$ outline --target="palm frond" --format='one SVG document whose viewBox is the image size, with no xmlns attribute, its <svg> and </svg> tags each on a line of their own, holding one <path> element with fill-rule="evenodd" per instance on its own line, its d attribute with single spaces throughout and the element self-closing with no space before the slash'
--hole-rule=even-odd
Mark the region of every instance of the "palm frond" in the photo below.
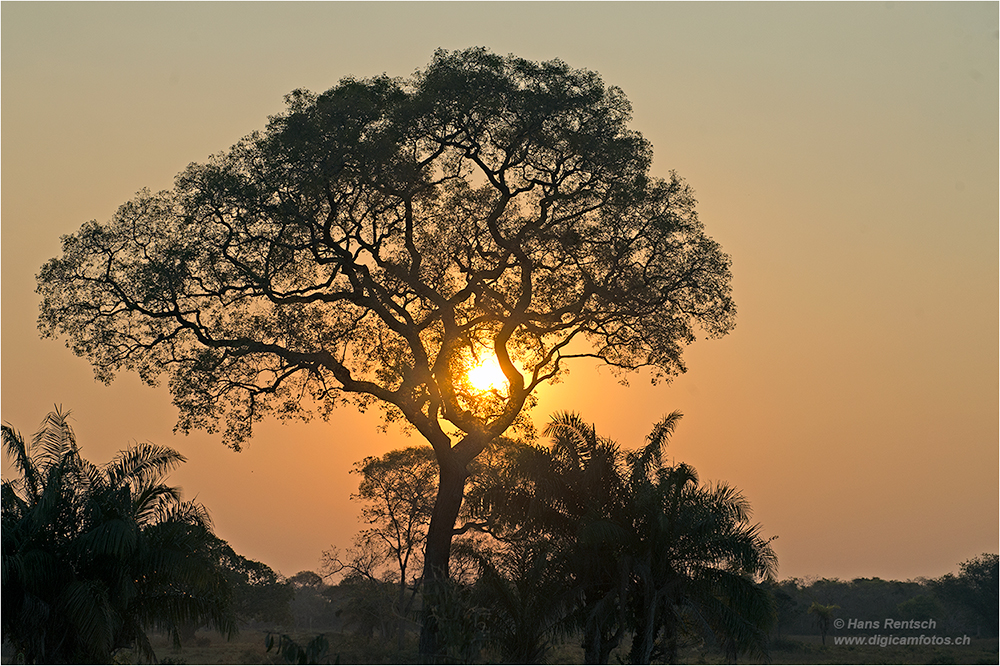
<svg viewBox="0 0 1000 666">
<path fill-rule="evenodd" d="M 111 485 L 129 484 L 136 488 L 157 483 L 171 471 L 188 459 L 172 448 L 147 442 L 135 444 L 120 452 L 108 463 L 104 466 L 103 471 Z"/>
<path fill-rule="evenodd" d="M 2 497 L 2 509 L 0 509 L 5 523 L 9 520 L 16 521 L 21 519 L 29 511 L 29 504 L 17 493 L 17 488 L 22 485 L 9 480 L 2 480 L 0 487 L 0 497 Z"/>
<path fill-rule="evenodd" d="M 31 446 L 31 455 L 40 474 L 46 474 L 50 469 L 63 463 L 66 459 L 77 455 L 77 448 L 75 435 L 68 421 L 71 412 L 62 412 L 58 406 L 54 411 L 48 413 L 44 419 L 39 429 L 33 436 Z"/>
<path fill-rule="evenodd" d="M 139 524 L 144 526 L 151 523 L 167 519 L 170 514 L 170 508 L 182 502 L 180 488 L 163 485 L 153 485 L 141 488 L 137 495 L 131 498 L 130 513 Z"/>
<path fill-rule="evenodd" d="M 71 625 L 76 629 L 75 633 L 83 651 L 88 658 L 96 660 L 109 660 L 114 637 L 114 624 L 113 612 L 110 606 L 106 589 L 99 581 L 75 581 L 69 585 L 57 599 L 58 606 L 65 615 Z"/>
<path fill-rule="evenodd" d="M 719 570 L 708 570 L 700 580 L 705 583 L 697 593 L 697 605 L 719 643 L 734 657 L 740 652 L 756 659 L 768 659 L 767 635 L 774 621 L 775 613 L 772 596 L 764 589 L 742 576 Z"/>
<path fill-rule="evenodd" d="M 30 455 L 23 436 L 9 425 L 5 423 L 2 427 L 2 438 L 4 450 L 12 460 L 21 477 L 19 487 L 23 489 L 26 494 L 25 499 L 32 503 L 36 501 L 40 492 L 40 475 L 35 462 Z"/>
<path fill-rule="evenodd" d="M 108 556 L 121 559 L 130 557 L 135 550 L 140 536 L 139 526 L 133 521 L 119 518 L 113 518 L 102 522 L 98 526 L 79 537 L 76 542 L 75 547 L 89 555 L 96 556 Z"/>
<path fill-rule="evenodd" d="M 210 515 L 204 505 L 193 501 L 179 502 L 159 505 L 156 514 L 155 523 L 160 524 L 166 523 L 170 524 L 194 526 L 206 531 L 212 529 L 212 521 Z"/>
<path fill-rule="evenodd" d="M 663 450 L 669 441 L 683 415 L 680 411 L 675 410 L 660 420 L 653 428 L 646 440 L 646 445 L 635 455 L 631 465 L 631 474 L 630 482 L 633 487 L 637 486 L 641 480 L 647 479 L 653 467 L 661 464 Z"/>
<path fill-rule="evenodd" d="M 586 423 L 578 413 L 568 412 L 555 413 L 543 431 L 544 435 L 552 439 L 552 452 L 557 458 L 561 458 L 573 468 L 579 468 L 583 466 L 589 454 L 596 445 L 597 441 L 594 426 Z"/>
</svg>

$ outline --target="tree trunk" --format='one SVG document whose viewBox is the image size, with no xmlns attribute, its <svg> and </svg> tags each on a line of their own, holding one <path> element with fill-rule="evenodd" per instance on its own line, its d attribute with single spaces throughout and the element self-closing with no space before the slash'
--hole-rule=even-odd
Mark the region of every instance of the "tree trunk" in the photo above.
<svg viewBox="0 0 1000 666">
<path fill-rule="evenodd" d="M 453 459 L 444 461 L 439 458 L 439 488 L 427 535 L 423 576 L 423 620 L 420 638 L 419 651 L 423 661 L 431 663 L 439 661 L 445 647 L 442 643 L 438 626 L 433 611 L 433 606 L 441 596 L 443 585 L 448 581 L 450 550 L 454 528 L 464 496 L 464 487 L 468 473 L 465 465 Z"/>
<path fill-rule="evenodd" d="M 655 610 L 654 603 L 646 599 L 647 603 L 637 609 L 638 623 L 633 638 L 633 642 L 629 656 L 630 664 L 650 664 L 655 643 L 656 633 Z"/>
<path fill-rule="evenodd" d="M 605 634 L 604 622 L 594 621 L 585 628 L 583 644 L 584 652 L 584 664 L 591 664 L 604 665 L 609 663 L 610 653 L 619 645 L 624 629 L 619 625 L 615 633 L 609 636 Z"/>
<path fill-rule="evenodd" d="M 406 585 L 405 568 L 401 575 L 398 597 L 396 604 L 397 624 L 396 630 L 397 632 L 397 650 L 401 652 L 404 648 L 404 641 L 406 625 L 405 599 L 405 595 L 407 587 Z"/>
</svg>

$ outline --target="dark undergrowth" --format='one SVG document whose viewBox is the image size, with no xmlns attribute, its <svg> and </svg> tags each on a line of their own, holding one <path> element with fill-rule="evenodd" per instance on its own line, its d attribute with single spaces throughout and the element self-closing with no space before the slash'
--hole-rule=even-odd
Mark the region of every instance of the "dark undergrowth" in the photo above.
<svg viewBox="0 0 1000 666">
<path fill-rule="evenodd" d="M 827 636 L 827 645 L 822 645 L 819 636 L 787 636 L 772 640 L 770 650 L 771 664 L 996 664 L 1000 659 L 1000 649 L 997 638 L 972 639 L 968 646 L 920 646 L 834 645 L 832 636 Z M 230 642 L 216 634 L 199 633 L 193 644 L 175 649 L 166 636 L 157 636 L 152 640 L 161 663 L 182 664 L 282 664 L 286 663 L 273 649 L 269 654 L 265 649 L 265 631 L 245 630 Z M 355 664 L 418 664 L 416 635 L 409 635 L 402 651 L 398 650 L 396 642 L 336 632 L 326 632 L 330 649 L 324 663 Z M 714 647 L 702 646 L 688 646 L 680 651 L 680 664 L 723 664 L 728 663 L 721 651 Z M 578 641 L 568 641 L 553 644 L 546 663 L 555 664 L 582 664 L 583 654 Z M 611 664 L 623 663 L 629 647 L 624 645 L 611 654 Z M 475 663 L 486 664 L 504 663 L 485 650 Z M 290 637 L 304 645 L 317 633 L 292 632 Z M 128 662 L 128 655 L 120 655 L 123 664 Z M 739 660 L 743 663 L 756 662 Z"/>
</svg>

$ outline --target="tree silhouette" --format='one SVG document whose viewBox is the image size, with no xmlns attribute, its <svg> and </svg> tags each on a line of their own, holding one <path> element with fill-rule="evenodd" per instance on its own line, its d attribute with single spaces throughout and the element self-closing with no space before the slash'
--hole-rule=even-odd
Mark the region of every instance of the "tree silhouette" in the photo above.
<svg viewBox="0 0 1000 666">
<path fill-rule="evenodd" d="M 235 552 L 227 542 L 216 537 L 211 549 L 214 557 L 219 563 L 232 589 L 232 609 L 240 625 L 252 623 L 267 623 L 272 625 L 287 626 L 293 622 L 290 605 L 295 593 L 292 583 L 284 579 L 267 565 L 247 558 Z"/>
<path fill-rule="evenodd" d="M 402 650 L 409 610 L 418 586 L 413 573 L 420 558 L 432 512 L 437 488 L 436 467 L 433 451 L 428 446 L 415 446 L 388 452 L 380 457 L 369 457 L 355 464 L 354 472 L 361 475 L 358 493 L 351 498 L 365 502 L 361 515 L 368 526 L 357 535 L 354 547 L 342 556 L 336 547 L 323 553 L 324 573 L 331 575 L 343 573 L 361 576 L 375 582 L 395 581 L 396 593 L 391 609 L 397 620 L 397 648 Z M 392 564 L 390 571 L 383 570 L 387 562 Z M 408 590 L 413 591 L 408 602 L 406 596 Z"/>
<path fill-rule="evenodd" d="M 164 475 L 185 459 L 173 449 L 146 443 L 129 447 L 104 466 L 95 466 L 82 458 L 64 412 L 51 412 L 29 444 L 9 425 L 2 426 L 3 446 L 21 476 L 2 483 L 3 635 L 28 663 L 110 663 L 118 650 L 133 649 L 143 659 L 156 659 L 145 632 L 153 627 L 172 631 L 176 641 L 181 625 L 206 623 L 230 636 L 237 629 L 230 605 L 231 588 L 214 548 L 218 540 L 211 534 L 207 512 L 200 504 L 181 501 L 178 489 L 162 484 Z"/>
<path fill-rule="evenodd" d="M 994 635 L 997 630 L 998 620 L 998 605 L 997 600 L 1000 593 L 1000 557 L 996 554 L 985 553 L 960 563 L 960 571 L 958 576 L 949 573 L 934 582 L 934 588 L 938 596 L 950 603 L 955 604 L 971 613 L 977 625 L 977 634 L 985 631 L 987 635 Z"/>
<path fill-rule="evenodd" d="M 822 644 L 825 645 L 825 639 L 828 632 L 833 621 L 834 611 L 841 607 L 837 605 L 824 605 L 814 601 L 807 610 L 808 614 L 816 615 L 815 622 L 820 631 L 821 635 Z"/>
<path fill-rule="evenodd" d="M 629 658 L 632 663 L 650 663 L 654 658 L 674 663 L 680 638 L 693 629 L 718 640 L 731 659 L 742 653 L 766 658 L 766 637 L 774 614 L 769 592 L 757 582 L 774 574 L 777 560 L 768 542 L 759 536 L 759 526 L 749 523 L 749 505 L 739 492 L 724 484 L 702 485 L 689 465 L 664 465 L 660 454 L 682 415 L 675 411 L 655 425 L 642 448 L 625 454 L 613 440 L 602 437 L 576 413 L 556 414 L 545 430 L 552 438 L 551 448 L 524 447 L 492 485 L 478 485 L 469 496 L 471 509 L 500 540 L 516 545 L 546 543 L 559 554 L 550 560 L 564 585 L 577 588 L 571 619 L 583 631 L 584 663 L 605 663 L 628 634 L 632 636 Z"/>
<path fill-rule="evenodd" d="M 173 191 L 139 193 L 104 224 L 91 222 L 63 240 L 63 255 L 44 264 L 37 279 L 42 301 L 39 323 L 43 336 L 65 336 L 74 352 L 89 359 L 98 378 L 110 383 L 118 371 L 129 369 L 154 386 L 165 372 L 179 414 L 178 429 L 222 430 L 224 441 L 237 449 L 251 437 L 253 424 L 268 414 L 287 419 L 329 414 L 339 404 L 380 405 L 390 421 L 404 420 L 432 444 L 440 470 L 439 490 L 427 538 L 424 581 L 447 578 L 450 547 L 469 465 L 494 438 L 518 423 L 537 386 L 559 375 L 567 358 L 592 357 L 624 372 L 647 366 L 658 379 L 684 371 L 681 353 L 699 328 L 711 336 L 726 334 L 734 324 L 728 257 L 703 230 L 690 188 L 674 173 L 666 181 L 649 175 L 652 147 L 628 126 L 631 108 L 621 89 L 606 86 L 597 74 L 556 61 L 537 63 L 476 48 L 457 52 L 437 51 L 430 65 L 407 80 L 349 78 L 320 96 L 299 89 L 286 97 L 288 109 L 229 150 L 178 174 Z M 471 364 L 494 354 L 508 382 L 506 390 L 477 391 L 464 374 Z M 433 652 L 433 622 L 426 628 L 423 653 Z"/>
</svg>

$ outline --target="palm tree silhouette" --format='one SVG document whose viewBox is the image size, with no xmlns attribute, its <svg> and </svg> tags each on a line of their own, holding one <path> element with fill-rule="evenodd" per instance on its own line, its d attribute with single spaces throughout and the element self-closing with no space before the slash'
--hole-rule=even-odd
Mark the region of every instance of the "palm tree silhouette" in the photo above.
<svg viewBox="0 0 1000 666">
<path fill-rule="evenodd" d="M 58 409 L 48 414 L 29 444 L 9 425 L 2 426 L 2 442 L 20 477 L 2 482 L 2 537 L 3 633 L 26 662 L 110 662 L 118 650 L 133 649 L 142 659 L 156 659 L 145 631 L 154 628 L 171 631 L 176 639 L 179 626 L 186 623 L 208 624 L 228 635 L 237 629 L 229 608 L 230 590 L 219 563 L 210 550 L 214 540 L 208 514 L 201 504 L 182 501 L 179 489 L 164 484 L 164 476 L 186 459 L 170 448 L 147 443 L 132 445 L 101 467 L 82 458 L 66 413 Z"/>
<path fill-rule="evenodd" d="M 661 455 L 682 415 L 675 411 L 656 424 L 640 449 L 626 454 L 615 441 L 601 436 L 576 413 L 557 413 L 543 432 L 552 439 L 550 448 L 523 447 L 495 483 L 470 495 L 470 507 L 490 525 L 491 532 L 510 542 L 535 539 L 551 545 L 555 554 L 548 562 L 576 596 L 568 621 L 582 631 L 586 663 L 607 663 L 612 652 L 629 633 L 633 643 L 628 658 L 634 663 L 649 663 L 653 658 L 675 661 L 682 636 L 696 633 L 719 642 L 732 658 L 738 653 L 766 657 L 766 635 L 774 616 L 770 595 L 757 582 L 775 573 L 776 556 L 757 525 L 749 523 L 750 506 L 739 492 L 725 484 L 701 485 L 694 469 L 685 464 L 665 465 Z"/>
</svg>

